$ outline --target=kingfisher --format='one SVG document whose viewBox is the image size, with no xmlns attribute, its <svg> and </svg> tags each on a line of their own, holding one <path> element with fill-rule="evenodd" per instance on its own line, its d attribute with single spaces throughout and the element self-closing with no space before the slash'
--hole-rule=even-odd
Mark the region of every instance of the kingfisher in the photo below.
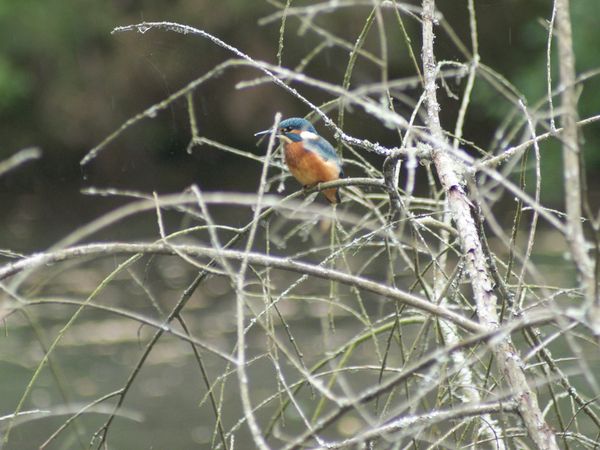
<svg viewBox="0 0 600 450">
<path fill-rule="evenodd" d="M 290 172 L 305 189 L 323 182 L 333 181 L 344 177 L 341 161 L 332 145 L 325 139 L 319 135 L 313 125 L 306 119 L 294 117 L 281 121 L 276 131 L 276 135 L 280 140 L 283 146 L 285 160 Z M 337 188 L 323 190 L 324 197 L 332 204 L 340 203 L 341 199 Z M 254 134 L 257 136 L 272 133 L 271 129 Z"/>
</svg>

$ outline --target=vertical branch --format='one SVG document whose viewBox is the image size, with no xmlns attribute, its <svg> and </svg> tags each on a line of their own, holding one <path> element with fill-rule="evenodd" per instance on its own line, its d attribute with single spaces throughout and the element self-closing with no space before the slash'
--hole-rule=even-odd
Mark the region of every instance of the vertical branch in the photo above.
<svg viewBox="0 0 600 450">
<path fill-rule="evenodd" d="M 555 117 L 553 100 L 552 85 L 552 66 L 551 62 L 552 50 L 552 44 L 556 14 L 557 3 L 554 2 L 551 19 L 548 25 L 548 37 L 546 51 L 546 61 L 547 83 L 547 91 L 550 119 L 550 126 L 552 131 L 556 131 Z"/>
<path fill-rule="evenodd" d="M 436 146 L 432 152 L 432 158 L 441 183 L 446 193 L 448 203 L 460 240 L 480 322 L 490 329 L 498 328 L 497 298 L 493 289 L 493 282 L 470 207 L 470 202 L 463 187 L 465 183 L 462 167 L 444 150 L 445 140 L 439 116 L 439 106 L 436 93 L 436 64 L 433 47 L 434 37 L 433 27 L 435 11 L 435 0 L 423 0 L 422 24 L 423 40 L 422 52 L 428 126 Z M 508 336 L 492 347 L 500 371 L 505 377 L 518 402 L 518 409 L 530 437 L 540 449 L 558 449 L 554 433 L 545 422 L 534 391 L 529 387 L 523 368 L 523 363 Z"/>
<path fill-rule="evenodd" d="M 246 369 L 247 362 L 245 332 L 245 320 L 246 296 L 245 291 L 246 273 L 248 266 L 247 256 L 253 247 L 260 216 L 263 207 L 262 203 L 266 184 L 267 175 L 276 138 L 276 131 L 282 114 L 277 113 L 270 137 L 267 152 L 265 157 L 257 194 L 256 204 L 253 218 L 240 267 L 235 279 L 237 331 L 237 357 L 238 368 L 237 372 L 240 392 L 240 396 L 245 416 L 256 447 L 264 450 L 269 448 L 254 413 L 250 396 L 248 375 Z"/>
<path fill-rule="evenodd" d="M 480 59 L 478 41 L 477 23 L 474 0 L 468 0 L 469 21 L 470 27 L 472 52 L 473 54 L 472 59 L 469 65 L 469 74 L 461 103 L 455 128 L 453 145 L 453 149 L 457 149 L 463 134 L 463 130 L 464 122 L 474 86 L 475 78 L 478 70 Z"/>
<path fill-rule="evenodd" d="M 282 57 L 284 45 L 284 41 L 285 29 L 286 25 L 287 13 L 291 3 L 291 0 L 287 0 L 284 9 L 282 17 L 281 24 L 279 32 L 279 38 L 277 56 L 277 60 L 278 66 L 282 66 Z"/>
<path fill-rule="evenodd" d="M 515 299 L 520 302 L 519 307 L 521 307 L 524 297 L 520 296 L 525 282 L 525 274 L 535 241 L 535 239 L 539 214 L 537 209 L 533 209 L 531 222 L 529 226 L 529 235 L 526 250 L 524 255 L 520 274 L 518 280 L 518 287 Z M 526 118 L 531 135 L 534 140 L 535 166 L 535 177 L 536 181 L 534 201 L 539 205 L 541 192 L 541 178 L 540 155 L 539 143 L 535 140 L 536 136 L 535 126 L 530 116 L 528 109 L 521 99 L 519 104 Z M 507 280 L 511 273 L 507 272 Z"/>
<path fill-rule="evenodd" d="M 473 369 L 468 363 L 468 359 L 463 351 L 456 351 L 451 356 L 454 364 L 457 368 L 456 375 L 458 382 L 457 384 L 460 395 L 460 399 L 466 403 L 480 404 L 482 400 L 479 390 L 474 379 Z M 449 234 L 448 230 L 442 230 L 440 234 L 442 238 L 440 244 L 440 250 L 438 259 L 439 265 L 439 275 L 435 277 L 434 283 L 435 293 L 435 298 L 440 299 L 440 305 L 447 305 L 448 301 L 445 283 L 452 283 L 452 276 L 446 282 L 444 272 L 446 269 L 448 261 L 448 253 L 444 251 L 445 242 L 448 242 Z M 502 434 L 495 420 L 488 414 L 482 414 L 479 418 L 481 424 L 479 432 L 484 440 L 494 443 L 496 450 L 505 450 L 506 446 L 502 438 Z M 455 345 L 459 343 L 460 336 L 458 328 L 453 324 L 447 321 L 440 321 L 440 330 L 446 344 Z M 451 227 L 449 214 L 444 213 L 444 223 Z"/>
<path fill-rule="evenodd" d="M 590 308 L 590 319 L 595 333 L 600 335 L 600 305 L 595 297 L 595 281 L 593 265 L 587 251 L 587 245 L 584 234 L 581 220 L 582 212 L 581 204 L 582 200 L 581 193 L 582 189 L 580 167 L 580 151 L 578 139 L 577 118 L 577 95 L 575 91 L 575 58 L 573 50 L 569 0 L 556 0 L 555 4 L 556 12 L 556 25 L 558 41 L 560 82 L 562 87 L 561 101 L 562 111 L 561 122 L 563 129 L 562 137 L 566 212 L 566 238 L 583 287 L 587 304 Z"/>
<path fill-rule="evenodd" d="M 453 149 L 458 149 L 463 133 L 463 127 L 469 105 L 480 60 L 478 40 L 477 24 L 474 0 L 468 0 L 469 23 L 470 29 L 472 53 L 472 59 L 469 66 L 469 74 L 463 95 L 455 127 L 453 145 Z M 455 365 L 459 368 L 457 372 L 458 383 L 462 401 L 480 404 L 482 399 L 474 379 L 472 368 L 467 362 L 464 352 L 457 352 L 452 355 Z M 506 448 L 500 428 L 490 414 L 482 414 L 479 419 L 479 433 L 483 439 L 494 443 L 496 450 L 502 450 Z M 440 330 L 446 343 L 453 345 L 459 342 L 459 335 L 457 327 L 443 320 L 440 324 Z M 441 250 L 439 259 L 440 273 L 444 271 L 447 264 L 447 253 Z M 438 298 L 443 288 L 443 276 L 436 278 L 436 298 Z M 442 244 L 448 241 L 449 235 L 448 231 L 444 230 L 441 232 Z M 450 226 L 450 215 L 445 211 L 443 220 Z M 440 304 L 446 304 L 449 300 L 444 297 Z"/>
</svg>

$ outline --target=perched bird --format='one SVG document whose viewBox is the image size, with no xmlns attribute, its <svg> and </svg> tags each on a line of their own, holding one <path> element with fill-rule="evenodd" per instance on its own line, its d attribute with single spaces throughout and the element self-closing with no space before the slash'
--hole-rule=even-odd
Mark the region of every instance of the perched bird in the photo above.
<svg viewBox="0 0 600 450">
<path fill-rule="evenodd" d="M 282 143 L 286 163 L 292 175 L 306 188 L 314 186 L 319 183 L 336 180 L 344 176 L 340 159 L 329 142 L 317 134 L 316 130 L 310 122 L 302 118 L 289 118 L 280 122 L 276 134 Z M 323 190 L 324 195 L 329 202 L 334 204 L 342 202 L 337 188 Z M 255 134 L 255 136 L 269 134 L 273 130 L 266 130 Z"/>
</svg>

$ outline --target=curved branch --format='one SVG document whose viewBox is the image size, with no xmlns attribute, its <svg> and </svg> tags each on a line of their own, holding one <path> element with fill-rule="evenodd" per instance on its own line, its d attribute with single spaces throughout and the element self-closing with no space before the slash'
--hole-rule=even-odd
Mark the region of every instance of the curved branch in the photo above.
<svg viewBox="0 0 600 450">
<path fill-rule="evenodd" d="M 209 247 L 178 245 L 167 245 L 160 243 L 150 244 L 102 243 L 73 247 L 55 252 L 36 254 L 24 259 L 0 267 L 0 280 L 4 279 L 25 270 L 32 270 L 46 265 L 82 257 L 112 256 L 120 254 L 154 254 L 175 255 L 179 253 L 197 257 L 223 258 L 240 261 L 247 257 L 249 263 L 310 275 L 323 279 L 336 281 L 368 291 L 399 302 L 455 323 L 463 329 L 473 332 L 485 331 L 485 327 L 449 309 L 437 305 L 419 296 L 383 285 L 379 282 L 370 280 L 327 268 L 285 258 L 264 255 L 257 253 L 248 253 L 232 250 L 221 249 L 217 250 Z"/>
</svg>

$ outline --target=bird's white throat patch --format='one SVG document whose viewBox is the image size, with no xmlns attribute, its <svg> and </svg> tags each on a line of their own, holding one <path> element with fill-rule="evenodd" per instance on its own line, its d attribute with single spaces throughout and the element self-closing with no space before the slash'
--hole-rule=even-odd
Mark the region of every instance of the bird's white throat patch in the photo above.
<svg viewBox="0 0 600 450">
<path fill-rule="evenodd" d="M 316 134 L 312 132 L 308 131 L 303 131 L 300 133 L 300 137 L 304 140 L 314 140 L 318 139 L 319 136 Z"/>
</svg>

